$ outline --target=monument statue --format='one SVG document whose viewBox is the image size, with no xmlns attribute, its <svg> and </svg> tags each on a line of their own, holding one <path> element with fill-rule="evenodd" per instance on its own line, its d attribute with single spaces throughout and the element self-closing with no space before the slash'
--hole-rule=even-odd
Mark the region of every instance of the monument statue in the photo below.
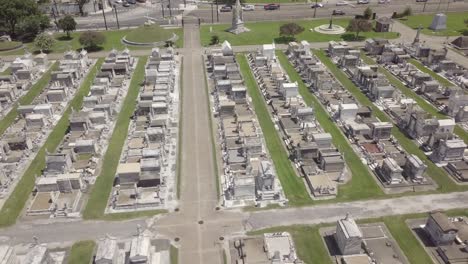
<svg viewBox="0 0 468 264">
<path fill-rule="evenodd" d="M 417 31 L 415 38 L 413 42 L 413 44 L 419 43 L 420 39 L 419 40 L 421 29 L 422 31 L 422 25 L 419 25 Z"/>
<path fill-rule="evenodd" d="M 228 31 L 236 35 L 241 33 L 250 31 L 249 29 L 244 26 L 243 16 L 242 7 L 240 1 L 241 0 L 236 0 L 236 4 L 233 9 L 232 26 Z"/>
<path fill-rule="evenodd" d="M 331 15 L 328 29 L 331 29 L 329 30 L 333 29 L 332 21 L 333 15 Z"/>
</svg>

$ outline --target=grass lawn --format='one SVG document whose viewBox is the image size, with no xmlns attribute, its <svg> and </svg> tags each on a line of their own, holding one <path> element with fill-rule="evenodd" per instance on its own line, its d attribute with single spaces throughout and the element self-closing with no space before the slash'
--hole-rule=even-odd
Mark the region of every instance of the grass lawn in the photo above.
<svg viewBox="0 0 468 264">
<path fill-rule="evenodd" d="M 467 190 L 468 186 L 462 186 L 458 185 L 449 178 L 450 176 L 443 169 L 438 167 L 431 161 L 427 157 L 412 140 L 407 137 L 395 126 L 392 130 L 392 134 L 398 141 L 401 145 L 408 153 L 417 155 L 428 167 L 426 172 L 439 186 L 438 190 L 441 192 L 447 192 Z M 385 113 L 378 109 L 342 71 L 332 62 L 330 58 L 326 56 L 324 51 L 320 50 L 315 50 L 314 53 L 327 67 L 333 74 L 344 86 L 347 90 L 351 92 L 361 105 L 368 106 L 372 109 L 373 114 L 382 121 L 393 122 Z"/>
<path fill-rule="evenodd" d="M 218 158 L 218 147 L 215 138 L 215 132 L 217 128 L 218 127 L 213 125 L 213 120 L 210 97 L 210 90 L 209 92 L 207 73 L 206 67 L 204 64 L 204 70 L 205 86 L 206 98 L 208 103 L 207 106 L 209 115 L 208 117 L 210 132 L 210 139 L 212 150 L 212 157 L 214 169 L 215 180 L 217 195 L 217 197 L 221 197 L 221 193 L 220 174 L 218 163 L 219 159 Z M 178 141 L 180 145 L 182 141 Z"/>
<path fill-rule="evenodd" d="M 421 63 L 418 61 L 414 59 L 409 59 L 408 62 L 409 62 L 415 66 L 421 71 L 428 74 L 433 78 L 438 81 L 441 85 L 447 87 L 454 86 L 455 84 L 451 82 L 442 76 L 441 76 L 430 69 L 426 67 Z"/>
<path fill-rule="evenodd" d="M 170 263 L 173 264 L 179 264 L 178 259 L 178 248 L 175 247 L 171 245 L 170 248 Z"/>
<path fill-rule="evenodd" d="M 0 51 L 4 50 L 8 50 L 16 48 L 21 46 L 21 42 L 15 41 L 7 41 L 5 42 L 0 42 Z"/>
<path fill-rule="evenodd" d="M 383 195 L 382 191 L 377 184 L 367 166 L 363 164 L 359 156 L 354 152 L 347 139 L 336 125 L 330 118 L 327 112 L 323 107 L 320 102 L 306 87 L 298 73 L 288 61 L 288 59 L 282 51 L 277 51 L 277 55 L 282 66 L 290 77 L 291 81 L 297 81 L 299 85 L 299 91 L 307 105 L 314 107 L 315 116 L 323 129 L 332 135 L 333 143 L 344 156 L 347 165 L 352 175 L 352 180 L 347 184 L 339 187 L 338 200 L 361 199 L 375 197 Z"/>
<path fill-rule="evenodd" d="M 81 109 L 83 98 L 88 94 L 97 71 L 103 63 L 103 59 L 99 59 L 95 66 L 90 71 L 77 92 L 60 119 L 49 135 L 46 141 L 39 151 L 34 159 L 31 163 L 11 194 L 5 202 L 0 212 L 0 227 L 13 225 L 20 214 L 34 187 L 36 175 L 41 175 L 42 171 L 45 167 L 45 160 L 46 152 L 53 153 L 62 141 L 69 127 L 69 116 L 72 109 Z"/>
<path fill-rule="evenodd" d="M 293 21 L 276 21 L 272 22 L 266 22 L 246 23 L 246 27 L 252 31 L 236 35 L 225 31 L 231 26 L 229 24 L 211 25 L 205 25 L 201 26 L 200 33 L 201 42 L 203 46 L 208 46 L 213 35 L 217 35 L 220 39 L 220 44 L 225 40 L 229 41 L 232 45 L 254 45 L 272 43 L 274 39 L 279 37 L 279 30 L 280 26 Z M 298 20 L 294 22 L 304 27 L 305 31 L 295 37 L 299 40 L 306 40 L 312 42 L 324 42 L 332 40 L 339 40 L 348 39 L 354 36 L 354 33 L 346 33 L 342 35 L 328 35 L 309 31 L 311 29 L 321 25 L 330 23 L 328 19 L 321 19 L 317 20 Z M 395 32 L 385 33 L 367 32 L 359 34 L 365 38 L 372 37 L 396 38 L 399 34 Z M 349 19 L 335 19 L 332 23 L 345 27 L 348 25 Z M 210 28 L 212 28 L 212 32 L 210 34 Z"/>
<path fill-rule="evenodd" d="M 422 14 L 410 16 L 405 19 L 401 19 L 399 21 L 412 28 L 417 29 L 421 24 L 423 28 L 422 33 L 424 34 L 438 36 L 456 36 L 461 35 L 463 30 L 468 29 L 464 24 L 464 20 L 468 18 L 468 12 L 451 12 L 445 13 L 447 16 L 447 29 L 440 31 L 434 31 L 428 28 L 431 25 L 434 14 Z"/>
<path fill-rule="evenodd" d="M 56 41 L 52 48 L 50 52 L 53 53 L 62 53 L 70 49 L 77 50 L 82 48 L 81 44 L 79 42 L 79 37 L 82 32 L 73 32 L 71 35 L 72 39 L 70 40 L 63 38 L 67 35 L 64 33 L 55 33 L 54 36 Z M 126 30 L 100 31 L 105 35 L 106 39 L 105 43 L 102 46 L 102 50 L 106 51 L 110 51 L 114 48 L 118 50 L 124 49 L 126 45 L 121 42 L 122 37 L 130 34 L 134 31 L 139 29 L 124 29 Z M 172 32 L 178 35 L 179 39 L 174 43 L 178 47 L 183 47 L 183 28 L 178 28 L 176 29 L 169 29 L 165 30 L 169 33 Z M 5 52 L 0 52 L 0 55 L 19 55 L 24 54 L 24 49 L 20 49 L 15 51 Z M 40 52 L 34 45 L 34 43 L 25 43 L 25 47 L 31 52 Z M 151 49 L 153 47 L 142 47 L 126 46 L 131 50 Z"/>
<path fill-rule="evenodd" d="M 250 97 L 252 98 L 252 102 L 260 125 L 263 133 L 268 150 L 273 162 L 279 179 L 286 196 L 289 200 L 289 204 L 294 205 L 304 205 L 312 202 L 307 190 L 301 178 L 297 176 L 295 171 L 292 166 L 287 153 L 277 132 L 272 121 L 262 95 L 261 94 L 246 58 L 244 54 L 238 54 L 236 57 L 239 64 L 242 75 Z"/>
<path fill-rule="evenodd" d="M 126 39 L 130 41 L 142 43 L 150 43 L 162 41 L 165 41 L 171 38 L 173 35 L 171 30 L 167 30 L 155 24 L 156 25 L 146 26 L 141 26 L 137 28 L 132 30 L 126 35 Z"/>
<path fill-rule="evenodd" d="M 90 240 L 87 240 L 83 241 L 79 241 L 73 244 L 70 254 L 68 258 L 67 263 L 72 264 L 87 264 L 91 262 L 96 244 L 94 241 Z"/>
<path fill-rule="evenodd" d="M 140 89 L 140 85 L 144 79 L 144 71 L 147 57 L 140 57 L 138 63 L 131 80 L 129 89 L 116 122 L 114 130 L 108 144 L 108 147 L 103 159 L 102 170 L 91 190 L 90 196 L 83 213 L 83 219 L 93 219 L 102 218 L 106 220 L 121 220 L 130 218 L 154 215 L 158 213 L 167 212 L 164 210 L 157 210 L 137 212 L 120 213 L 104 215 L 104 211 L 107 205 L 108 198 L 111 191 L 117 167 L 119 163 L 122 150 L 127 137 L 130 120 L 134 113 L 136 102 Z"/>
<path fill-rule="evenodd" d="M 50 81 L 51 77 L 51 72 L 58 68 L 58 62 L 55 62 L 48 71 L 44 73 L 42 77 L 38 80 L 36 82 L 24 96 L 22 96 L 9 112 L 4 116 L 2 120 L 0 120 L 0 135 L 2 135 L 15 120 L 18 115 L 17 109 L 19 105 L 26 105 L 31 103 L 42 91 L 46 87 Z"/>
<path fill-rule="evenodd" d="M 7 76 L 12 74 L 12 71 L 10 67 L 8 67 L 5 71 L 1 72 L 0 71 L 0 76 Z"/>
</svg>

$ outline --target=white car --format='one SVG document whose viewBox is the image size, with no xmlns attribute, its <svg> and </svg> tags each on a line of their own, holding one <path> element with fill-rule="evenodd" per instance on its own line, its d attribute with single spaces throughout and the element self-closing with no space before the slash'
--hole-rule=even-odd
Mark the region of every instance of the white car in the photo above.
<svg viewBox="0 0 468 264">
<path fill-rule="evenodd" d="M 243 7 L 242 5 L 242 10 L 245 11 L 253 11 L 255 10 L 255 6 L 253 5 L 244 5 Z"/>
<path fill-rule="evenodd" d="M 115 0 L 114 3 L 118 4 L 122 4 L 123 2 L 123 0 Z"/>
<path fill-rule="evenodd" d="M 336 6 L 344 6 L 350 4 L 346 1 L 338 1 L 336 4 Z"/>
<path fill-rule="evenodd" d="M 369 4 L 370 1 L 368 0 L 358 0 L 358 2 L 356 3 L 361 4 Z"/>
</svg>

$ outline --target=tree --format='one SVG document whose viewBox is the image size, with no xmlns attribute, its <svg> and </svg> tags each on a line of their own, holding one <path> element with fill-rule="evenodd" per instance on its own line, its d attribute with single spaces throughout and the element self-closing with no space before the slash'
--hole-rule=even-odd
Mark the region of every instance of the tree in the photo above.
<svg viewBox="0 0 468 264">
<path fill-rule="evenodd" d="M 220 40 L 218 35 L 213 35 L 210 40 L 210 45 L 215 45 L 219 44 Z"/>
<path fill-rule="evenodd" d="M 364 10 L 363 17 L 366 19 L 370 19 L 372 16 L 373 12 L 371 8 L 369 7 L 368 7 Z"/>
<path fill-rule="evenodd" d="M 37 35 L 34 41 L 35 46 L 42 51 L 50 51 L 55 42 L 54 38 L 50 35 L 46 33 L 42 33 L 38 35 Z"/>
<path fill-rule="evenodd" d="M 91 50 L 97 50 L 99 45 L 102 45 L 105 41 L 105 37 L 103 33 L 91 31 L 87 31 L 87 32 L 82 33 L 79 38 L 79 40 L 80 44 L 84 46 L 86 49 Z"/>
<path fill-rule="evenodd" d="M 412 9 L 410 6 L 407 6 L 403 12 L 402 15 L 402 17 L 409 16 L 411 16 L 413 14 Z"/>
<path fill-rule="evenodd" d="M 84 16 L 84 12 L 83 8 L 85 4 L 89 2 L 89 0 L 75 0 L 75 2 L 78 6 L 80 15 L 83 16 Z"/>
<path fill-rule="evenodd" d="M 468 19 L 465 19 L 464 22 L 465 26 L 467 26 L 468 28 Z"/>
<path fill-rule="evenodd" d="M 372 30 L 372 24 L 370 21 L 363 19 L 353 19 L 351 20 L 350 20 L 349 24 L 346 30 L 351 32 L 355 32 L 356 33 L 355 37 L 356 41 L 359 37 L 359 33 L 362 32 L 368 32 Z"/>
<path fill-rule="evenodd" d="M 17 26 L 16 30 L 19 37 L 21 39 L 24 41 L 31 41 L 40 33 L 50 26 L 50 20 L 47 16 L 42 14 L 37 14 L 39 15 L 35 15 L 24 18 Z"/>
<path fill-rule="evenodd" d="M 10 35 L 15 36 L 17 27 L 17 25 L 25 19 L 35 15 L 42 15 L 38 7 L 37 3 L 33 0 L 0 0 L 0 26 L 5 28 Z"/>
<path fill-rule="evenodd" d="M 76 28 L 77 23 L 76 22 L 72 16 L 68 15 L 66 15 L 66 16 L 58 20 L 58 27 L 64 31 L 65 32 L 66 32 L 68 38 L 70 38 L 70 32 L 74 31 Z"/>
<path fill-rule="evenodd" d="M 288 36 L 293 38 L 294 40 L 294 36 L 299 34 L 303 32 L 305 29 L 301 26 L 295 23 L 286 23 L 288 24 L 283 24 L 280 28 L 280 36 Z"/>
</svg>

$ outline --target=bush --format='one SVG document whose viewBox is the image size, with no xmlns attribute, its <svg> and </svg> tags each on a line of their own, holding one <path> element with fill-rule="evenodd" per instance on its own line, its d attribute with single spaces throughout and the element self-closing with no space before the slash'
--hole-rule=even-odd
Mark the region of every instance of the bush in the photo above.
<svg viewBox="0 0 468 264">
<path fill-rule="evenodd" d="M 411 7 L 407 6 L 409 7 L 404 8 L 406 9 L 401 13 L 394 12 L 392 16 L 392 18 L 397 18 L 395 19 L 402 18 L 407 16 L 411 16 L 413 13 Z"/>
<path fill-rule="evenodd" d="M 84 46 L 87 50 L 91 51 L 95 51 L 100 49 L 99 46 L 105 43 L 105 35 L 100 32 L 91 31 L 87 31 L 87 32 L 82 33 L 79 38 L 79 40 L 80 44 Z"/>
<path fill-rule="evenodd" d="M 215 45 L 219 44 L 220 41 L 219 36 L 215 35 L 213 35 L 210 40 L 210 45 Z"/>
<path fill-rule="evenodd" d="M 464 29 L 462 32 L 463 37 L 464 36 L 468 36 L 468 29 Z"/>
</svg>

